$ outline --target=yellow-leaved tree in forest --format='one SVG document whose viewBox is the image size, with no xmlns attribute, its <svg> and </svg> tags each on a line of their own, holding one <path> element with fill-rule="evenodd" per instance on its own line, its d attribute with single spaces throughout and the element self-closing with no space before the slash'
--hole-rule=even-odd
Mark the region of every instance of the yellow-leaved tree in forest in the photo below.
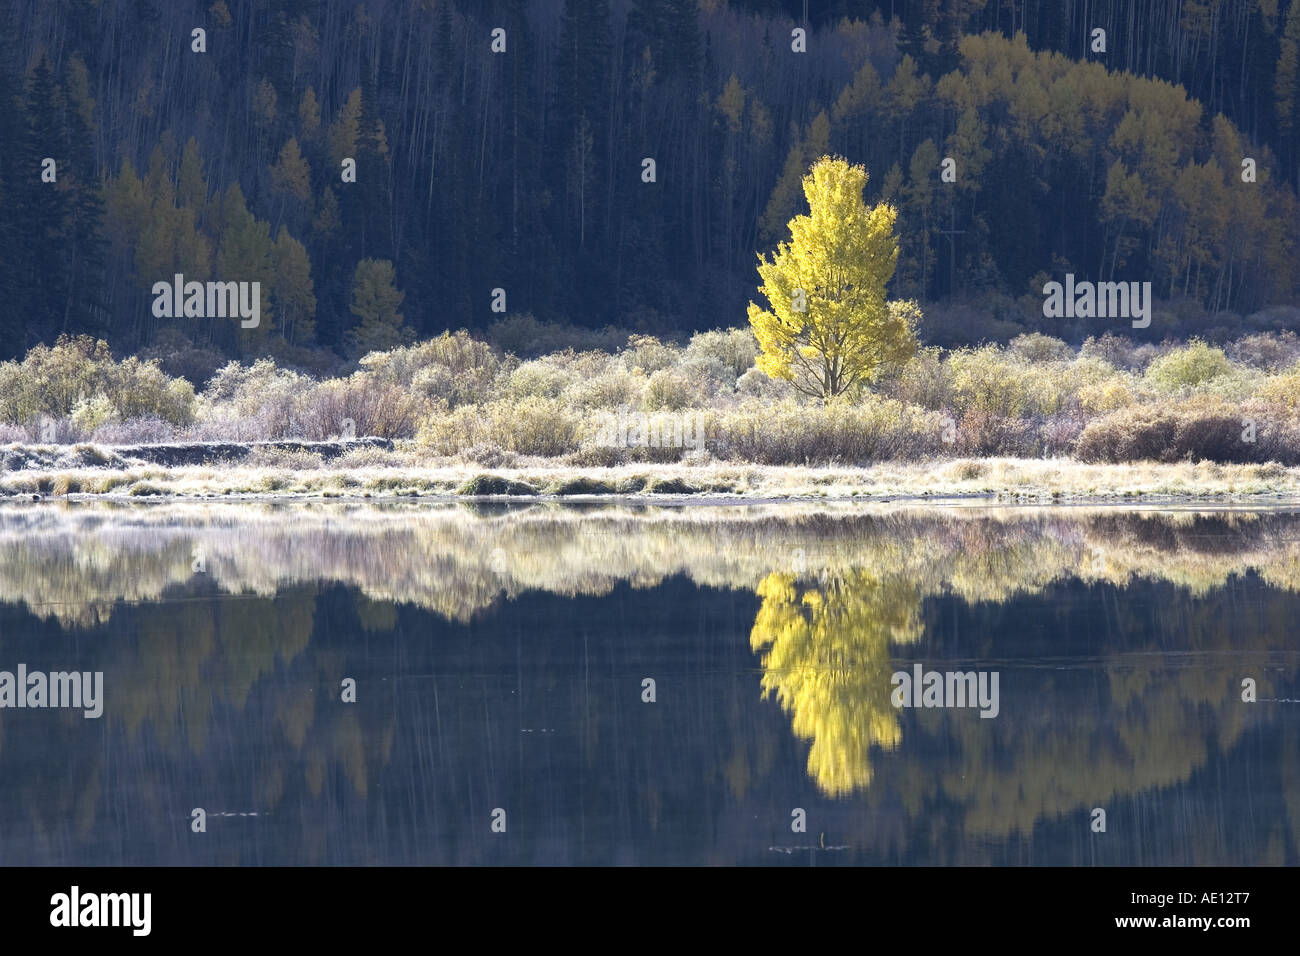
<svg viewBox="0 0 1300 956">
<path fill-rule="evenodd" d="M 896 210 L 885 202 L 869 208 L 862 197 L 868 171 L 839 158 L 821 157 L 802 182 L 810 213 L 790 220 L 791 240 L 781 242 L 771 260 L 759 254 L 760 292 L 769 300 L 770 311 L 750 303 L 747 314 L 762 349 L 756 366 L 770 377 L 789 381 L 797 391 L 827 400 L 869 383 L 883 365 L 908 361 L 916 350 L 916 326 L 921 314 L 915 301 L 886 301 L 886 286 L 894 273 L 898 257 L 898 239 L 894 232 Z"/>
</svg>

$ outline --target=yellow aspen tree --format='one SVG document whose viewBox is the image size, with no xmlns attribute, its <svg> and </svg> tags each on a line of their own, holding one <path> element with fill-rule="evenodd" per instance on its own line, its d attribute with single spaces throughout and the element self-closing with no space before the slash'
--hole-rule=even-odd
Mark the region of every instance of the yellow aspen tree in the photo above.
<svg viewBox="0 0 1300 956">
<path fill-rule="evenodd" d="M 350 94 L 346 102 L 340 109 L 328 132 L 328 143 L 332 166 L 336 174 L 340 163 L 346 157 L 355 157 L 360 129 L 361 101 L 361 90 L 358 86 Z"/>
<path fill-rule="evenodd" d="M 932 239 L 936 225 L 936 208 L 935 183 L 937 179 L 940 157 L 933 140 L 927 139 L 918 146 L 911 159 L 909 170 L 909 182 L 904 192 L 906 209 L 911 216 L 914 227 L 907 236 L 908 254 L 910 269 L 906 270 L 913 291 L 917 292 L 922 300 L 926 299 L 932 271 Z"/>
<path fill-rule="evenodd" d="M 317 303 L 311 278 L 310 261 L 305 246 L 291 235 L 286 227 L 282 225 L 272 251 L 273 273 L 270 292 L 275 305 L 276 324 L 285 340 L 293 344 L 311 343 L 315 335 L 315 312 Z"/>
<path fill-rule="evenodd" d="M 788 154 L 782 175 L 770 198 L 760 221 L 761 234 L 764 238 L 775 237 L 779 232 L 781 224 L 797 205 L 797 195 L 801 176 L 800 172 L 828 149 L 830 134 L 830 122 L 824 110 L 812 120 L 805 138 L 793 146 Z"/>
<path fill-rule="evenodd" d="M 396 288 L 394 267 L 389 260 L 362 259 L 358 264 L 354 274 L 350 312 L 359 318 L 359 324 L 347 333 L 356 355 L 394 348 L 410 340 L 410 331 L 403 325 L 404 317 L 399 310 L 405 294 Z"/>
<path fill-rule="evenodd" d="M 197 139 L 190 136 L 185 145 L 177 178 L 176 200 L 180 206 L 193 208 L 197 214 L 202 212 L 207 202 L 208 186 L 203 170 Z"/>
<path fill-rule="evenodd" d="M 910 55 L 905 54 L 899 63 L 892 78 L 885 88 L 884 92 L 889 111 L 898 122 L 899 136 L 899 153 L 903 154 L 907 124 L 912 114 L 931 92 L 931 80 L 927 75 L 919 72 L 916 63 Z"/>
<path fill-rule="evenodd" d="M 311 198 L 311 184 L 310 169 L 296 138 L 290 138 L 283 146 L 275 163 L 270 169 L 272 186 L 277 190 L 289 193 L 299 200 L 304 202 Z"/>
<path fill-rule="evenodd" d="M 770 377 L 788 381 L 798 391 L 826 400 L 868 383 L 882 365 L 908 361 L 916 350 L 915 326 L 921 313 L 914 302 L 886 302 L 886 286 L 895 272 L 898 256 L 898 239 L 894 232 L 896 209 L 885 202 L 869 208 L 862 198 L 868 171 L 839 158 L 822 157 L 802 181 L 810 212 L 789 221 L 791 240 L 781 242 L 771 260 L 759 254 L 760 292 L 769 300 L 770 310 L 750 302 L 747 313 L 762 350 L 756 366 Z"/>
<path fill-rule="evenodd" d="M 313 87 L 308 86 L 300 101 L 298 112 L 300 128 L 305 141 L 313 141 L 320 132 L 321 118 L 320 108 Z"/>
</svg>

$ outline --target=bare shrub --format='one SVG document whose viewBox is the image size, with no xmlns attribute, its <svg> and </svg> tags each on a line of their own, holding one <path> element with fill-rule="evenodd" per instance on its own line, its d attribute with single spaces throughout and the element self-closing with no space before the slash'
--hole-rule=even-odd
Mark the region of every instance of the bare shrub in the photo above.
<svg viewBox="0 0 1300 956">
<path fill-rule="evenodd" d="M 655 336 L 637 334 L 629 337 L 626 349 L 622 353 L 623 360 L 629 369 L 639 368 L 648 375 L 671 366 L 677 361 L 680 350 L 662 342 Z"/>
<path fill-rule="evenodd" d="M 462 450 L 457 457 L 461 462 L 491 468 L 513 467 L 517 460 L 517 455 L 491 442 L 483 442 Z"/>
<path fill-rule="evenodd" d="M 569 406 L 558 400 L 532 396 L 517 402 L 499 401 L 480 406 L 462 406 L 453 410 L 436 412 L 426 417 L 416 438 L 423 448 L 436 455 L 452 456 L 479 445 L 490 443 L 517 454 L 551 457 L 571 453 L 579 449 L 583 423 L 581 417 Z"/>
<path fill-rule="evenodd" d="M 507 364 L 496 350 L 488 343 L 474 339 L 466 330 L 453 333 L 447 332 L 429 341 L 384 352 L 373 352 L 361 359 L 359 364 L 377 380 L 389 384 L 408 387 L 429 398 L 445 400 L 450 407 L 488 399 L 495 378 Z"/>
<path fill-rule="evenodd" d="M 1235 362 L 1270 372 L 1278 372 L 1300 361 L 1300 337 L 1290 330 L 1277 333 L 1261 333 L 1245 336 L 1232 343 L 1227 350 L 1228 356 Z"/>
<path fill-rule="evenodd" d="M 352 434 L 356 437 L 407 438 L 414 436 L 421 418 L 429 404 L 409 389 L 389 381 L 380 380 L 369 374 L 358 372 L 346 379 L 330 379 L 311 388 L 298 404 L 296 413 L 302 436 L 313 439 L 324 439 L 347 435 L 350 421 Z"/>
<path fill-rule="evenodd" d="M 161 443 L 175 440 L 176 429 L 173 425 L 157 417 L 143 417 L 124 422 L 116 422 L 100 426 L 91 434 L 91 440 L 99 444 L 118 445 Z"/>
<path fill-rule="evenodd" d="M 1260 405 L 1245 408 L 1217 399 L 1127 407 L 1088 424 L 1075 444 L 1075 453 L 1081 460 L 1115 462 L 1147 461 L 1166 462 L 1207 460 L 1224 463 L 1250 463 L 1271 460 L 1286 464 L 1300 463 L 1300 430 L 1285 409 Z M 1255 421 L 1255 441 L 1247 440 L 1247 421 Z"/>
<path fill-rule="evenodd" d="M 737 409 L 720 415 L 716 425 L 720 453 L 732 459 L 767 464 L 792 464 L 837 462 L 862 463 L 891 459 L 917 459 L 936 453 L 941 449 L 941 415 L 893 400 L 872 398 L 861 404 L 838 402 L 822 406 L 804 406 L 791 402 L 774 406 L 750 402 Z"/>
<path fill-rule="evenodd" d="M 714 360 L 727 370 L 733 383 L 754 365 L 759 352 L 758 342 L 752 330 L 747 328 L 722 329 L 698 333 L 691 338 L 685 352 L 684 363 L 699 358 Z"/>
<path fill-rule="evenodd" d="M 1013 417 L 980 408 L 967 411 L 958 424 L 952 450 L 959 455 L 988 456 L 1029 457 L 1036 455 L 1039 450 L 1038 426 L 1029 419 Z"/>
<path fill-rule="evenodd" d="M 37 420 L 43 414 L 57 419 L 69 415 L 77 404 L 101 395 L 114 416 L 123 419 L 153 414 L 178 425 L 192 421 L 196 406 L 193 387 L 189 382 L 166 375 L 155 362 L 132 357 L 120 362 L 114 360 L 106 343 L 87 336 L 70 337 L 63 335 L 52 348 L 41 344 L 31 349 L 21 362 L 0 362 L 0 420 L 21 424 Z"/>
<path fill-rule="evenodd" d="M 1063 340 L 1038 333 L 1026 333 L 1015 337 L 1008 344 L 1006 351 L 1026 361 L 1038 363 L 1068 361 L 1074 357 L 1074 350 Z"/>
</svg>

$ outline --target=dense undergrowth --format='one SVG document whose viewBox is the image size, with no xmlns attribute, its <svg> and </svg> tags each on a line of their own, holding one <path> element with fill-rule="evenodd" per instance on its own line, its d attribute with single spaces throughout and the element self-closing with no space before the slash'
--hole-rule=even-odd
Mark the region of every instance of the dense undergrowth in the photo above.
<svg viewBox="0 0 1300 956">
<path fill-rule="evenodd" d="M 635 334 L 620 349 L 564 350 L 524 360 L 461 332 L 366 356 L 346 376 L 316 377 L 266 360 L 222 366 L 198 388 L 184 378 L 169 376 L 155 361 L 113 358 L 104 344 L 82 337 L 32 349 L 22 362 L 0 362 L 0 443 L 134 445 L 149 442 L 319 440 L 356 435 L 410 440 L 422 455 L 492 468 L 507 468 L 539 457 L 578 467 L 650 462 L 846 465 L 959 457 L 1076 458 L 1086 462 L 1187 461 L 1300 464 L 1300 339 L 1292 332 L 1247 335 L 1221 347 L 1198 340 L 1144 345 L 1113 334 L 1088 339 L 1079 350 L 1039 333 L 1018 336 L 1007 345 L 949 350 L 926 348 L 904 366 L 886 369 L 869 388 L 826 404 L 803 397 L 753 367 L 758 347 L 747 328 L 699 333 L 682 346 Z"/>
</svg>

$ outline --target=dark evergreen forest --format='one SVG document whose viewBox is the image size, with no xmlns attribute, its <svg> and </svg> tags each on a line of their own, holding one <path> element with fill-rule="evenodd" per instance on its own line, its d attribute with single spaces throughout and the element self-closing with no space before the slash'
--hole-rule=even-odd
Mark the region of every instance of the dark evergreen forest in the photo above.
<svg viewBox="0 0 1300 956">
<path fill-rule="evenodd" d="M 0 0 L 0 347 L 7 358 L 68 332 L 104 337 L 118 354 L 197 347 L 225 356 L 269 355 L 306 367 L 462 327 L 480 333 L 505 315 L 593 328 L 610 325 L 667 335 L 742 323 L 756 284 L 755 253 L 773 247 L 802 203 L 799 181 L 815 158 L 832 152 L 869 168 L 868 199 L 895 202 L 903 249 L 893 291 L 930 306 L 971 301 L 1026 322 L 1046 277 L 1152 280 L 1156 295 L 1217 316 L 1294 303 L 1300 136 L 1300 0 L 456 0 Z M 151 286 L 180 272 L 188 280 L 261 281 L 262 325 L 154 317 Z M 950 157 L 955 181 L 940 177 Z"/>
</svg>

